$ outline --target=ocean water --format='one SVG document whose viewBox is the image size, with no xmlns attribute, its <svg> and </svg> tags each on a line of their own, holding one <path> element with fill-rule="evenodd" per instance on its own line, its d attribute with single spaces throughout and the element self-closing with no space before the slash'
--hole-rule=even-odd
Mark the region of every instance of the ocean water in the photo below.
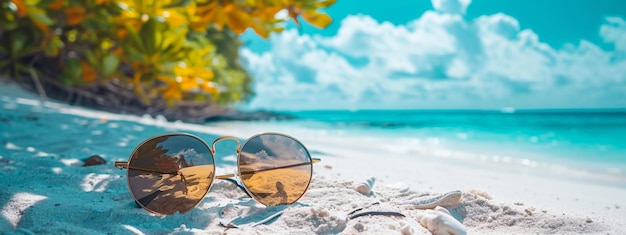
<svg viewBox="0 0 626 235">
<path fill-rule="evenodd" d="M 295 116 L 294 120 L 259 122 L 259 129 L 269 130 L 288 131 L 312 139 L 326 139 L 330 142 L 344 141 L 349 142 L 362 142 L 365 146 L 377 145 L 388 152 L 411 156 L 442 159 L 460 159 L 469 162 L 488 162 L 496 164 L 505 164 L 531 168 L 541 168 L 552 171 L 567 170 L 572 172 L 601 174 L 612 178 L 626 188 L 626 110 L 498 110 L 494 111 L 474 110 L 453 111 L 387 110 L 382 111 L 372 110 L 368 111 L 302 111 L 285 113 Z"/>
<path fill-rule="evenodd" d="M 312 111 L 284 112 L 297 119 L 268 121 L 207 123 L 207 131 L 216 135 L 206 135 L 204 131 L 197 130 L 209 143 L 219 135 L 231 135 L 243 137 L 256 132 L 283 132 L 302 140 L 304 144 L 316 153 L 324 151 L 329 146 L 334 149 L 363 151 L 380 153 L 381 160 L 390 155 L 405 157 L 418 157 L 426 160 L 453 161 L 458 164 L 495 169 L 527 169 L 534 173 L 540 172 L 559 173 L 554 175 L 586 179 L 592 178 L 596 182 L 626 187 L 626 110 L 522 110 L 486 111 L 474 110 L 452 111 L 387 110 L 383 111 Z M 19 122 L 31 123 L 33 118 L 58 119 L 59 123 L 74 122 L 76 116 L 97 117 L 108 115 L 52 103 L 42 107 L 37 97 L 17 98 L 3 94 L 0 98 L 0 124 Z M 122 138 L 115 149 L 116 155 L 125 156 L 132 151 L 132 144 L 150 136 L 167 131 L 185 131 L 177 128 L 185 125 L 177 122 L 171 123 L 158 119 L 118 115 L 116 119 L 152 123 L 167 129 L 155 128 L 139 131 L 137 136 Z M 9 134 L 17 136 L 27 136 L 50 132 L 50 130 L 33 127 Z M 215 159 L 222 165 L 234 165 L 225 158 L 233 151 L 218 151 L 224 153 Z M 85 139 L 83 135 L 91 135 L 73 129 L 77 142 Z M 54 148 L 67 148 L 74 152 L 81 149 L 62 145 Z M 4 133 L 3 143 L 8 149 L 8 134 Z M 212 129 L 208 126 L 224 126 L 228 129 Z M 223 146 L 225 150 L 234 149 L 234 146 Z M 195 126 L 186 129 L 196 130 Z"/>
</svg>

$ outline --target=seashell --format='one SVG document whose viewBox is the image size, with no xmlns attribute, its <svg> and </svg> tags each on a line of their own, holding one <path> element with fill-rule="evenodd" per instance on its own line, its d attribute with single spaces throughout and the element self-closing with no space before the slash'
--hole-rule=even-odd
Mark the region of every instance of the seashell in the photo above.
<svg viewBox="0 0 626 235">
<path fill-rule="evenodd" d="M 407 193 L 410 189 L 410 185 L 406 183 L 402 182 L 399 182 L 394 184 L 388 185 L 388 186 L 393 189 L 398 191 L 400 193 Z"/>
<path fill-rule="evenodd" d="M 372 189 L 374 185 L 376 178 L 374 177 L 369 177 L 364 181 L 362 182 L 356 187 L 356 191 L 364 195 L 369 195 L 372 193 Z"/>
<path fill-rule="evenodd" d="M 451 215 L 451 213 L 445 208 L 440 206 L 436 206 L 433 210 L 438 211 L 445 213 L 449 215 Z"/>
<path fill-rule="evenodd" d="M 417 209 L 432 209 L 438 206 L 447 207 L 459 205 L 462 201 L 462 193 L 460 190 L 456 190 L 441 195 L 435 196 L 428 196 L 420 197 L 409 200 L 398 202 L 398 204 L 414 206 Z"/>
<path fill-rule="evenodd" d="M 449 213 L 446 213 L 447 209 L 439 207 L 441 209 L 435 210 L 426 210 L 416 214 L 416 220 L 424 227 L 429 230 L 432 234 L 437 235 L 463 235 L 467 234 L 465 226 L 460 222 L 453 217 Z"/>
</svg>

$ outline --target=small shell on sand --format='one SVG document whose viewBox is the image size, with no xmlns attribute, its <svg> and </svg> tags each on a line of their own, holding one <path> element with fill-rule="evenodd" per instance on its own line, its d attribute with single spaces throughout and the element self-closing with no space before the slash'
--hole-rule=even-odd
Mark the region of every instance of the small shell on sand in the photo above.
<svg viewBox="0 0 626 235">
<path fill-rule="evenodd" d="M 435 235 L 463 235 L 467 234 L 465 226 L 453 217 L 450 214 L 445 208 L 437 206 L 434 210 L 426 210 L 417 214 L 416 219 L 419 223 Z"/>
<path fill-rule="evenodd" d="M 441 195 L 435 196 L 425 196 L 403 201 L 396 202 L 401 205 L 410 205 L 417 209 L 432 209 L 438 206 L 447 207 L 459 205 L 462 201 L 462 191 L 456 190 Z"/>
<path fill-rule="evenodd" d="M 356 191 L 364 195 L 370 195 L 376 179 L 375 177 L 369 177 L 364 181 L 360 183 L 359 184 L 356 188 Z"/>
<path fill-rule="evenodd" d="M 405 193 L 409 192 L 410 188 L 410 185 L 406 183 L 402 182 L 399 182 L 394 184 L 388 185 L 387 186 L 395 190 L 400 193 Z"/>
</svg>

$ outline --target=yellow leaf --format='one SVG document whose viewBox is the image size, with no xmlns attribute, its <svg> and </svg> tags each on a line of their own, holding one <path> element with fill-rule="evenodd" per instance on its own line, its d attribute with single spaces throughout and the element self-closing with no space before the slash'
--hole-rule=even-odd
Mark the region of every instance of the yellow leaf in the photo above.
<svg viewBox="0 0 626 235">
<path fill-rule="evenodd" d="M 174 81 L 176 80 L 174 79 L 173 78 L 168 76 L 162 75 L 158 74 L 160 75 L 156 75 L 156 78 L 161 81 L 166 82 L 164 83 L 170 84 Z"/>
<path fill-rule="evenodd" d="M 270 38 L 269 37 L 270 32 L 260 23 L 256 22 L 256 23 L 252 25 L 252 27 L 257 34 L 262 37 L 266 39 Z"/>
<path fill-rule="evenodd" d="M 199 16 L 207 16 L 208 18 L 212 18 L 211 14 L 214 14 L 215 11 L 219 6 L 217 1 L 212 1 L 212 2 L 205 4 L 200 4 L 196 3 L 194 11 L 190 12 L 192 13 Z"/>
<path fill-rule="evenodd" d="M 213 87 L 213 83 L 209 82 L 206 82 L 201 85 L 202 90 L 203 90 L 211 94 L 216 94 L 220 91 L 214 86 Z"/>
<path fill-rule="evenodd" d="M 319 28 L 324 28 L 331 24 L 332 22 L 332 18 L 328 15 L 325 13 L 321 13 L 314 11 L 308 11 L 303 14 L 302 15 L 305 20 L 312 25 L 313 25 Z"/>
<path fill-rule="evenodd" d="M 191 77 L 186 77 L 185 79 L 184 77 L 180 83 L 180 88 L 184 91 L 189 91 L 198 88 L 198 84 L 199 85 L 197 81 Z"/>
<path fill-rule="evenodd" d="M 228 21 L 228 25 L 230 29 L 234 32 L 238 34 L 240 34 L 244 32 L 248 26 L 247 24 L 250 22 L 250 17 L 245 11 L 238 9 L 233 9 L 227 13 Z"/>
<path fill-rule="evenodd" d="M 22 0 L 11 0 L 12 3 L 16 5 L 17 9 L 17 13 L 18 17 L 24 17 L 28 15 L 28 9 L 26 5 Z"/>
<path fill-rule="evenodd" d="M 208 26 L 209 22 L 207 21 L 202 20 L 200 17 L 196 16 L 190 16 L 189 22 L 189 26 L 196 32 L 205 32 Z"/>
<path fill-rule="evenodd" d="M 173 71 L 175 75 L 175 76 L 184 77 L 192 75 L 192 70 L 189 69 L 183 66 L 178 66 L 174 67 Z"/>
<path fill-rule="evenodd" d="M 45 54 L 51 57 L 55 57 L 58 56 L 59 52 L 59 48 L 62 43 L 61 39 L 56 35 L 53 35 L 49 37 L 51 38 L 46 38 L 44 42 L 42 44 L 45 48 Z"/>
<path fill-rule="evenodd" d="M 62 8 L 64 1 L 62 0 L 55 0 L 54 2 L 49 4 L 48 7 L 50 9 L 54 10 L 58 10 Z"/>
<path fill-rule="evenodd" d="M 181 100 L 182 98 L 182 94 L 179 88 L 174 84 L 170 83 L 168 86 L 168 88 L 164 91 L 163 96 L 164 98 L 169 99 Z"/>
<path fill-rule="evenodd" d="M 224 26 L 228 20 L 226 14 L 222 9 L 218 7 L 215 11 L 216 11 L 213 19 L 212 20 L 215 25 L 218 28 L 216 29 L 222 30 Z"/>
<path fill-rule="evenodd" d="M 32 22 L 34 23 L 37 28 L 45 34 L 48 34 L 49 30 L 49 27 L 44 23 L 37 21 Z"/>
<path fill-rule="evenodd" d="M 336 4 L 336 0 L 327 0 L 325 1 L 317 2 L 315 5 L 316 8 L 327 8 L 334 4 L 335 2 Z"/>
<path fill-rule="evenodd" d="M 122 48 L 116 48 L 113 52 L 113 54 L 117 57 L 121 57 L 123 55 L 123 51 Z"/>
<path fill-rule="evenodd" d="M 224 3 L 223 10 L 226 12 L 230 12 L 237 8 L 234 3 L 226 3 L 225 5 Z"/>
<path fill-rule="evenodd" d="M 252 18 L 260 20 L 264 22 L 274 20 L 276 15 L 279 11 L 283 10 L 283 7 L 277 6 L 257 6 L 251 11 L 249 13 Z"/>
<path fill-rule="evenodd" d="M 223 22 L 216 22 L 219 14 L 223 14 L 223 9 L 219 6 L 218 1 L 214 1 L 210 3 L 203 5 L 198 5 L 195 13 L 195 17 L 192 17 L 192 26 L 194 30 L 200 32 L 206 30 L 208 23 L 213 22 L 217 25 L 220 30 L 223 25 Z"/>
<path fill-rule="evenodd" d="M 118 38 L 123 39 L 127 37 L 128 35 L 128 30 L 125 28 L 120 28 L 116 30 L 116 34 Z"/>
<path fill-rule="evenodd" d="M 81 7 L 69 7 L 65 9 L 66 16 L 68 25 L 76 25 L 80 24 L 83 20 L 85 16 L 85 9 Z"/>
<path fill-rule="evenodd" d="M 82 72 L 82 77 L 84 81 L 89 83 L 92 82 L 96 81 L 97 77 L 97 73 L 87 62 L 83 61 L 81 61 L 80 64 L 81 64 Z"/>
<path fill-rule="evenodd" d="M 162 15 L 163 15 L 167 23 L 173 27 L 176 28 L 187 23 L 187 19 L 182 15 L 179 13 L 175 11 L 164 11 Z"/>
<path fill-rule="evenodd" d="M 214 75 L 213 71 L 205 68 L 198 68 L 194 70 L 196 71 L 195 72 L 196 76 L 202 79 L 207 81 L 211 80 L 214 76 Z"/>
<path fill-rule="evenodd" d="M 152 68 L 152 67 L 149 63 L 136 61 L 133 61 L 132 63 L 132 67 L 136 74 L 137 73 L 146 74 L 151 72 Z"/>
</svg>

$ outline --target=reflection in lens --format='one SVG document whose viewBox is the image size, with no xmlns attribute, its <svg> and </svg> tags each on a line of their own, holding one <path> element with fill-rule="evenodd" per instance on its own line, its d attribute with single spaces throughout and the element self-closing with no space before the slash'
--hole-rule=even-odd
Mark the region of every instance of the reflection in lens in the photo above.
<svg viewBox="0 0 626 235">
<path fill-rule="evenodd" d="M 312 175 L 311 157 L 305 147 L 300 143 L 292 138 L 279 134 L 262 134 L 249 139 L 243 146 L 239 155 L 238 161 L 240 178 L 248 191 L 256 200 L 265 205 L 269 206 L 294 203 L 305 193 L 308 188 Z"/>
<path fill-rule="evenodd" d="M 185 134 L 173 134 L 155 137 L 144 142 L 135 149 L 128 163 L 128 182 L 131 193 L 140 206 L 154 213 L 166 215 L 177 212 L 184 213 L 194 208 L 204 197 L 208 191 L 213 179 L 215 168 L 213 157 L 208 146 L 201 140 L 196 137 Z"/>
</svg>

